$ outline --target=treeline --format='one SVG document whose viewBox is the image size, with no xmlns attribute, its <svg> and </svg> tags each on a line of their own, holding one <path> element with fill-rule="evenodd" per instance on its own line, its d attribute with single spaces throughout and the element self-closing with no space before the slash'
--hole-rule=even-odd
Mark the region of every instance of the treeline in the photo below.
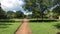
<svg viewBox="0 0 60 34">
<path fill-rule="evenodd" d="M 43 18 L 50 19 L 60 19 L 60 9 L 59 11 L 60 7 L 59 5 L 57 8 L 56 8 L 51 11 L 44 11 L 44 13 L 41 13 L 37 11 L 33 12 L 31 13 L 33 14 L 29 14 L 27 17 L 30 18 L 35 18 L 40 19 L 38 18 L 45 19 Z M 27 16 L 25 16 L 23 12 L 19 11 L 14 12 L 12 11 L 7 11 L 7 12 L 2 10 L 0 7 L 0 19 L 6 19 L 19 18 L 23 18 Z M 43 17 L 42 18 L 42 16 L 43 16 Z"/>
<path fill-rule="evenodd" d="M 24 13 L 20 11 L 12 12 L 14 11 L 7 11 L 7 12 L 2 10 L 0 7 L 0 19 L 7 19 L 18 18 L 23 18 L 24 17 Z"/>
</svg>

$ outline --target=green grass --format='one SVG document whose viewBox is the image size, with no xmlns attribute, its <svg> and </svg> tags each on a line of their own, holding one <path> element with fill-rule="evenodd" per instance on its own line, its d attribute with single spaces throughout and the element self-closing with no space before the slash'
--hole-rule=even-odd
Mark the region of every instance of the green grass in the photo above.
<svg viewBox="0 0 60 34">
<path fill-rule="evenodd" d="M 15 30 L 16 31 L 18 27 L 21 23 L 19 22 L 0 22 L 0 34 L 14 34 Z"/>
<path fill-rule="evenodd" d="M 32 30 L 32 33 L 35 34 L 57 34 L 55 33 L 60 32 L 60 30 L 53 26 L 56 25 L 58 23 L 60 23 L 60 22 L 30 22 L 30 24 L 29 24 Z"/>
<path fill-rule="evenodd" d="M 32 33 L 35 34 L 57 34 L 55 33 L 60 32 L 60 30 L 55 27 L 54 25 L 56 25 L 58 23 L 60 23 L 60 22 L 31 22 L 29 24 L 32 30 Z M 13 33 L 17 30 L 18 26 L 22 23 L 20 22 L 0 22 L 0 34 L 15 34 Z"/>
</svg>

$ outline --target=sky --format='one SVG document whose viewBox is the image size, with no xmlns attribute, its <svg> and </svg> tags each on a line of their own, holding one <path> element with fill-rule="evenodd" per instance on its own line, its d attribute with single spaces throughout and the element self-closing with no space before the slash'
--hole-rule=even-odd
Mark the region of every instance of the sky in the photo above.
<svg viewBox="0 0 60 34">
<path fill-rule="evenodd" d="M 16 11 L 20 10 L 25 14 L 29 14 L 27 13 L 26 12 L 22 7 L 25 3 L 24 0 L 0 0 L 1 6 L 1 8 L 5 11 L 12 11 L 16 12 Z"/>
</svg>

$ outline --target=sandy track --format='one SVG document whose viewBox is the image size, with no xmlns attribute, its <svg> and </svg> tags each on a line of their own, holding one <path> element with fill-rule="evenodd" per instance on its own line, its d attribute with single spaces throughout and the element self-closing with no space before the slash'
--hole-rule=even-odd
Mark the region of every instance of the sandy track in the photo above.
<svg viewBox="0 0 60 34">
<path fill-rule="evenodd" d="M 32 32 L 29 26 L 28 21 L 27 19 L 23 19 L 22 25 L 20 26 L 15 34 L 32 34 Z"/>
</svg>

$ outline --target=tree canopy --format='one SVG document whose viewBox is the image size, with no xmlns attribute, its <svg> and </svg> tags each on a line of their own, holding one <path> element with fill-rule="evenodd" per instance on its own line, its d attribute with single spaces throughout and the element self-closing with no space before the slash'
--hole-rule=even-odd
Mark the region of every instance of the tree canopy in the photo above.
<svg viewBox="0 0 60 34">
<path fill-rule="evenodd" d="M 37 17 L 42 17 L 43 19 L 44 11 L 46 10 L 50 7 L 51 3 L 50 4 L 51 0 L 25 0 L 26 4 L 24 7 L 26 10 L 32 11 L 32 13 L 36 15 L 35 17 L 36 17 L 39 16 Z"/>
<path fill-rule="evenodd" d="M 23 18 L 24 17 L 24 13 L 20 11 L 16 11 L 15 15 L 16 15 L 17 18 Z"/>
<path fill-rule="evenodd" d="M 29 11 L 32 11 L 32 15 L 33 15 L 38 18 L 38 17 L 42 17 L 43 18 L 43 16 L 46 15 L 44 14 L 45 10 L 49 11 L 49 9 L 50 9 L 55 6 L 55 5 L 60 3 L 60 0 L 25 0 L 26 3 L 24 7 L 25 10 L 29 10 Z M 35 14 L 35 15 L 34 14 Z"/>
</svg>

